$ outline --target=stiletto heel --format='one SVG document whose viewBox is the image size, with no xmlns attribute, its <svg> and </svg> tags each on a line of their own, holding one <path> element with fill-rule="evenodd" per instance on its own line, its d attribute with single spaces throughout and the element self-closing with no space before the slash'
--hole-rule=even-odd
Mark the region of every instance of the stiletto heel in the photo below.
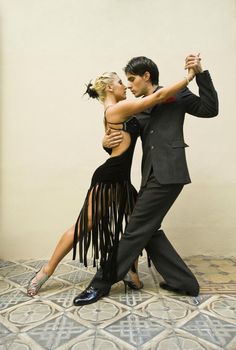
<svg viewBox="0 0 236 350">
<path fill-rule="evenodd" d="M 127 273 L 123 280 L 125 287 L 125 294 L 127 290 L 127 286 L 132 289 L 135 290 L 139 290 L 143 288 L 144 286 L 143 282 L 141 281 L 140 280 L 140 284 L 139 286 L 135 284 L 135 283 L 132 279 L 130 275 L 130 273 Z"/>
<path fill-rule="evenodd" d="M 125 290 L 125 294 L 127 294 L 127 289 L 128 281 L 124 279 L 123 278 L 124 288 Z"/>
<path fill-rule="evenodd" d="M 38 292 L 44 283 L 48 280 L 50 276 L 43 272 L 42 272 L 44 276 L 41 279 L 37 278 L 37 274 L 42 270 L 38 270 L 40 271 L 37 271 L 29 283 L 27 287 L 27 295 L 30 296 L 35 296 Z M 33 281 L 34 280 L 36 281 Z"/>
</svg>

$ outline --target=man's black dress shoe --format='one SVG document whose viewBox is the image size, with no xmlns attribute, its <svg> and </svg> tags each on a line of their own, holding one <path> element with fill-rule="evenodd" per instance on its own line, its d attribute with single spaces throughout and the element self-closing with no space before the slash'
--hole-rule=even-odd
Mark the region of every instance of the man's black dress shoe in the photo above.
<svg viewBox="0 0 236 350">
<path fill-rule="evenodd" d="M 74 298 L 73 303 L 76 306 L 80 306 L 89 304 L 93 303 L 97 301 L 104 296 L 107 296 L 109 293 L 110 289 L 106 289 L 106 290 L 94 288 L 93 286 L 90 286 L 87 288 L 80 294 Z"/>
<path fill-rule="evenodd" d="M 160 288 L 170 291 L 171 291 L 175 292 L 179 294 L 191 296 L 196 296 L 194 297 L 198 296 L 198 292 L 191 292 L 176 288 L 175 288 L 171 286 L 165 282 L 160 282 L 159 284 Z"/>
</svg>

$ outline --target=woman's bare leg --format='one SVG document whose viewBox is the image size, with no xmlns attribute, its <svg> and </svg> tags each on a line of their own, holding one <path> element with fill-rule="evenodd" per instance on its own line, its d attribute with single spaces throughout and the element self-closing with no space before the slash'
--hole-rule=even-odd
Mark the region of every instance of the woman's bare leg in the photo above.
<svg viewBox="0 0 236 350">
<path fill-rule="evenodd" d="M 71 250 L 73 246 L 74 236 L 74 225 L 66 231 L 62 236 L 57 244 L 57 245 L 50 259 L 43 268 L 43 272 L 47 274 L 49 276 L 51 276 L 60 262 Z"/>
<path fill-rule="evenodd" d="M 44 283 L 52 274 L 61 260 L 65 257 L 72 248 L 73 247 L 74 235 L 74 225 L 64 233 L 60 239 L 50 259 L 40 270 L 29 283 L 28 287 L 27 288 L 27 294 L 31 296 L 36 295 L 39 290 Z"/>
<path fill-rule="evenodd" d="M 72 249 L 74 240 L 74 233 L 75 225 L 74 225 L 66 231 L 62 236 L 59 241 L 50 259 L 40 270 L 30 282 L 27 288 L 27 294 L 32 296 L 36 295 L 39 290 L 43 284 L 53 273 L 60 262 L 69 252 Z M 88 204 L 88 230 L 91 230 L 92 222 L 92 191 L 91 191 Z M 79 237 L 79 224 L 78 226 L 78 239 Z"/>
</svg>

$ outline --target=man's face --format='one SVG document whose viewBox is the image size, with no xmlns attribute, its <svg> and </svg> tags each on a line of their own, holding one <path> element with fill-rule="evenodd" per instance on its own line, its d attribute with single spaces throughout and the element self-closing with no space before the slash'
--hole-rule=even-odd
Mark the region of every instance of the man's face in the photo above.
<svg viewBox="0 0 236 350">
<path fill-rule="evenodd" d="M 127 73 L 126 75 L 128 82 L 127 86 L 134 95 L 135 97 L 139 97 L 147 94 L 147 81 L 144 74 L 144 76 L 135 75 L 130 73 Z"/>
</svg>

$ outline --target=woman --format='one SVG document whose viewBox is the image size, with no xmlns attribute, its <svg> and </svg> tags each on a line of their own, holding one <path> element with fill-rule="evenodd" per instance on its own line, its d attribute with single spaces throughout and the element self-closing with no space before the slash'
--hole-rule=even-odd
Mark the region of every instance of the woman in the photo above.
<svg viewBox="0 0 236 350">
<path fill-rule="evenodd" d="M 126 88 L 116 73 L 105 73 L 96 79 L 94 85 L 89 84 L 86 91 L 90 97 L 98 99 L 104 106 L 104 126 L 113 130 L 122 130 L 123 140 L 120 145 L 112 149 L 111 157 L 95 171 L 83 206 L 76 223 L 61 238 L 50 260 L 36 275 L 30 282 L 27 289 L 27 294 L 31 296 L 36 295 L 43 284 L 51 275 L 60 261 L 74 247 L 73 258 L 75 258 L 77 241 L 79 244 L 80 261 L 87 267 L 87 253 L 91 243 L 93 248 L 94 266 L 99 258 L 103 273 L 103 279 L 116 280 L 116 255 L 120 236 L 124 231 L 124 227 L 128 221 L 134 206 L 137 194 L 130 181 L 130 172 L 134 148 L 139 131 L 139 127 L 135 118 L 131 116 L 164 101 L 186 86 L 194 77 L 194 71 L 188 71 L 188 77 L 169 87 L 162 88 L 150 95 L 138 100 L 126 101 Z M 137 260 L 133 265 L 124 283 L 134 289 L 140 289 L 143 285 L 137 276 Z"/>
</svg>

